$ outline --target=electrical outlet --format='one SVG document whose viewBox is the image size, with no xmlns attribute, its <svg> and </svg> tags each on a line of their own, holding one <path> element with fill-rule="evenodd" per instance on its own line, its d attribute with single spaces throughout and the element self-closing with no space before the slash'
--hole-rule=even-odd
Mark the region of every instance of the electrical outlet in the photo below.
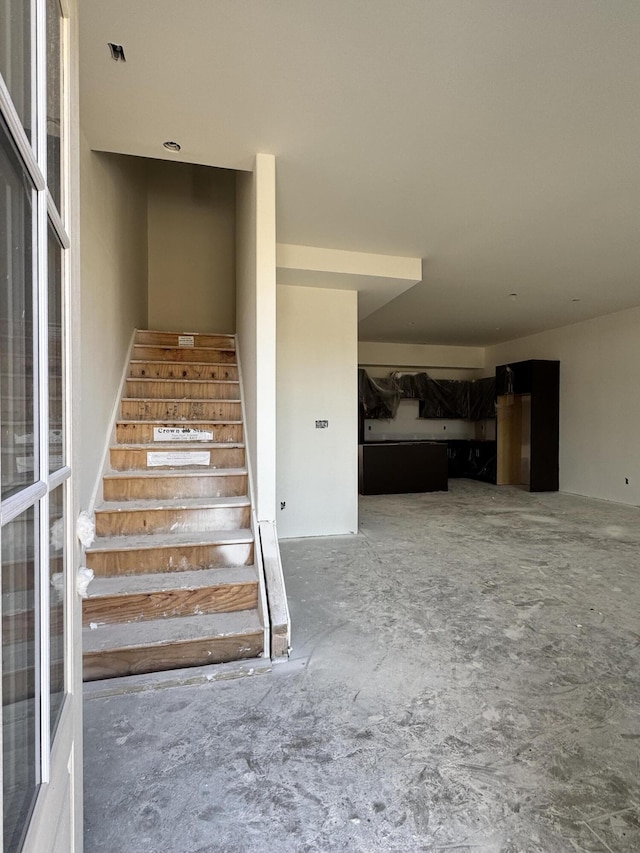
<svg viewBox="0 0 640 853">
<path fill-rule="evenodd" d="M 280 507 L 281 511 L 285 509 L 286 507 L 286 501 L 281 501 L 280 503 Z"/>
</svg>

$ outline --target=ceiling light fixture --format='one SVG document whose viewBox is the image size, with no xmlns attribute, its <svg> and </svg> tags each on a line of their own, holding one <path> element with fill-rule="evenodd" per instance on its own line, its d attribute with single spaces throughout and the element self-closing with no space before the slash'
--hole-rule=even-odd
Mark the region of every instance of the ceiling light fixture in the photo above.
<svg viewBox="0 0 640 853">
<path fill-rule="evenodd" d="M 163 147 L 168 150 L 174 152 L 178 152 L 181 150 L 181 146 L 178 142 L 169 140 L 163 143 Z"/>
<path fill-rule="evenodd" d="M 111 55 L 112 59 L 117 62 L 118 61 L 126 61 L 123 45 L 109 42 L 108 45 Z"/>
</svg>

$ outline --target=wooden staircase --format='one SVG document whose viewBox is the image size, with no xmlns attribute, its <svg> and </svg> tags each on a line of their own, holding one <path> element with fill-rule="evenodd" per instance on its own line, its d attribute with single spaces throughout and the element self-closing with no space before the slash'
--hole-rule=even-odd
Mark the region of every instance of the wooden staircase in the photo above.
<svg viewBox="0 0 640 853">
<path fill-rule="evenodd" d="M 85 681 L 231 661 L 269 655 L 268 620 L 263 577 L 254 529 L 245 454 L 240 382 L 233 336 L 137 331 L 108 470 L 103 476 L 103 499 L 95 510 L 96 540 L 86 553 L 86 564 L 96 573 L 83 604 Z"/>
</svg>

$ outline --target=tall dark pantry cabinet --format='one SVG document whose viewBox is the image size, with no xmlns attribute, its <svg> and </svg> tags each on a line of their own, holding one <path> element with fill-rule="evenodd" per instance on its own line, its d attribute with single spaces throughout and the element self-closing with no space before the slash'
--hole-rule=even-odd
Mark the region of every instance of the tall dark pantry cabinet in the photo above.
<svg viewBox="0 0 640 853">
<path fill-rule="evenodd" d="M 497 409 L 497 485 L 526 485 L 530 491 L 557 491 L 559 487 L 559 361 L 541 360 L 530 360 L 496 367 Z"/>
</svg>

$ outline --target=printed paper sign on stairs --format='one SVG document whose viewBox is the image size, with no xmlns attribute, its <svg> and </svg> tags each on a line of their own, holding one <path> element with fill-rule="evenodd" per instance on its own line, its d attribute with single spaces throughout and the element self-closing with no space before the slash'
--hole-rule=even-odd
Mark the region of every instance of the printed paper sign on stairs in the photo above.
<svg viewBox="0 0 640 853">
<path fill-rule="evenodd" d="M 147 453 L 147 467 L 153 467 L 176 466 L 209 466 L 211 457 L 210 451 L 196 451 L 198 452 L 180 451 L 156 452 L 151 451 Z"/>
<path fill-rule="evenodd" d="M 154 427 L 154 441 L 159 442 L 168 441 L 172 442 L 179 441 L 213 441 L 213 431 L 201 430 L 193 428 L 171 427 Z"/>
</svg>

